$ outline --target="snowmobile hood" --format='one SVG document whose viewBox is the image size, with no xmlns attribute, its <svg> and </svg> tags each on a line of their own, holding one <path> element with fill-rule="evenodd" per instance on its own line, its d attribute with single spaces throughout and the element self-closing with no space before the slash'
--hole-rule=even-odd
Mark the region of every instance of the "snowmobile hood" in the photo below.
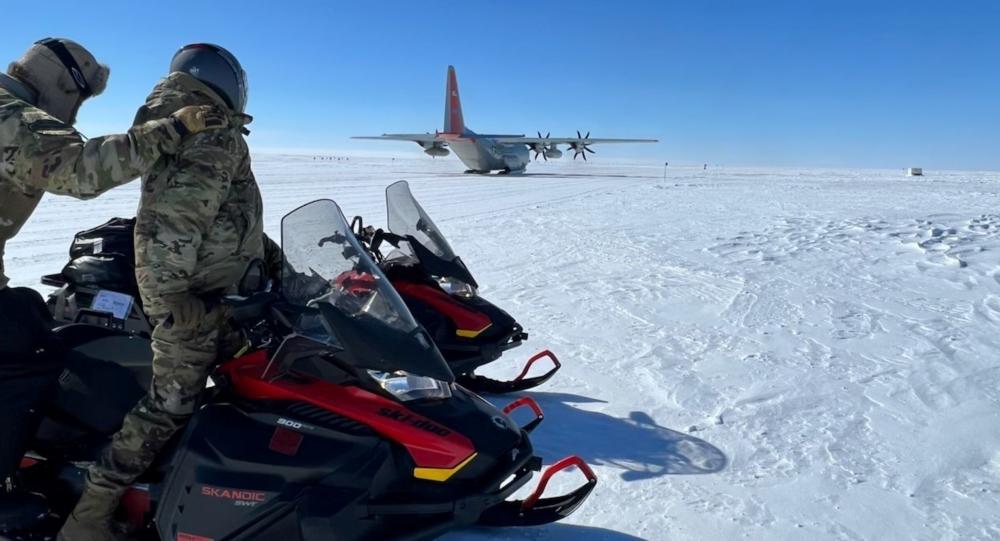
<svg viewBox="0 0 1000 541">
<path fill-rule="evenodd" d="M 388 372 L 402 371 L 451 383 L 456 378 L 430 336 L 415 320 L 401 297 L 352 232 L 339 206 L 333 200 L 317 200 L 293 211 L 282 219 L 282 243 L 283 257 L 282 294 L 289 303 L 310 308 L 297 325 L 297 332 L 312 339 L 319 340 L 344 350 L 349 361 L 360 368 Z"/>
</svg>

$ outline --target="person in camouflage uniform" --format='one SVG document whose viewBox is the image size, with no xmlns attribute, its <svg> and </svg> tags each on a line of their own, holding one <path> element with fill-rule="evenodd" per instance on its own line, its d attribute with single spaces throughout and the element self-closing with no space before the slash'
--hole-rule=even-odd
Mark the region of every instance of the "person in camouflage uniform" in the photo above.
<svg viewBox="0 0 1000 541">
<path fill-rule="evenodd" d="M 123 490 L 150 466 L 162 447 L 190 419 L 213 364 L 234 354 L 242 341 L 227 324 L 226 311 L 219 303 L 221 294 L 233 292 L 251 260 L 264 257 L 262 203 L 240 121 L 245 103 L 245 75 L 231 54 L 216 46 L 198 44 L 182 48 L 173 59 L 170 75 L 159 83 L 137 115 L 136 124 L 164 118 L 186 105 L 219 105 L 231 110 L 230 128 L 194 136 L 177 155 L 163 158 L 142 178 L 142 192 L 135 231 L 136 275 L 144 307 L 152 322 L 153 378 L 150 391 L 128 415 L 106 451 L 88 473 L 85 492 L 58 536 L 65 541 L 92 541 L 112 539 L 111 519 Z"/>
<path fill-rule="evenodd" d="M 204 130 L 208 126 L 221 126 L 225 119 L 221 110 L 200 106 L 179 110 L 173 115 L 134 126 L 127 133 L 86 140 L 72 127 L 83 101 L 104 91 L 110 71 L 82 46 L 68 39 L 44 39 L 31 46 L 21 59 L 10 64 L 7 73 L 0 73 L 0 409 L 7 416 L 0 424 L 0 531 L 21 527 L 45 509 L 32 495 L 16 491 L 13 476 L 37 423 L 39 406 L 54 386 L 62 360 L 57 354 L 45 356 L 37 354 L 51 343 L 51 319 L 40 296 L 29 288 L 9 288 L 3 262 L 5 243 L 17 234 L 47 192 L 86 200 L 138 177 L 163 155 L 176 152 L 186 135 Z"/>
<path fill-rule="evenodd" d="M 16 235 L 46 192 L 83 199 L 93 198 L 110 189 L 131 181 L 149 169 L 162 155 L 175 153 L 186 135 L 222 125 L 224 117 L 213 108 L 200 106 L 179 109 L 171 115 L 134 126 L 125 134 L 93 138 L 86 141 L 73 127 L 78 109 L 84 100 L 104 90 L 109 73 L 87 50 L 69 39 L 41 40 L 32 46 L 21 60 L 11 64 L 7 74 L 0 74 L 0 290 L 8 284 L 8 278 L 4 274 L 3 257 L 6 241 Z"/>
</svg>

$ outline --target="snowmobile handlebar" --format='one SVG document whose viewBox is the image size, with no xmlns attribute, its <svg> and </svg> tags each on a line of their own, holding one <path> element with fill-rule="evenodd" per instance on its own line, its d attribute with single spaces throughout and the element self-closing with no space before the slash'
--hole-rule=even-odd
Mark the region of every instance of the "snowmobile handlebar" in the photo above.
<svg viewBox="0 0 1000 541">
<path fill-rule="evenodd" d="M 372 229 L 370 225 L 369 228 L 363 231 L 366 235 L 370 229 L 370 234 L 364 237 L 370 250 L 380 262 L 383 258 L 380 249 L 382 243 L 387 242 L 395 248 L 400 248 L 400 243 L 407 240 L 406 238 L 387 231 L 382 229 Z"/>
<path fill-rule="evenodd" d="M 294 330 L 293 321 L 304 308 L 288 304 L 278 292 L 269 291 L 254 294 L 248 297 L 234 296 L 223 297 L 221 302 L 227 307 L 230 315 L 231 321 L 243 330 L 244 335 L 252 347 L 256 348 L 265 347 L 279 342 Z"/>
<path fill-rule="evenodd" d="M 231 316 L 234 321 L 240 325 L 257 320 L 268 315 L 270 307 L 281 298 L 278 294 L 271 292 L 263 292 L 261 293 L 256 293 L 246 297 L 232 295 L 224 297 L 222 301 L 224 305 L 228 307 Z"/>
<path fill-rule="evenodd" d="M 365 226 L 362 216 L 355 216 L 352 220 L 350 226 L 351 231 L 362 245 L 364 246 L 376 262 L 381 263 L 384 258 L 378 248 L 381 244 L 386 233 L 383 229 L 377 229 L 373 226 Z"/>
</svg>

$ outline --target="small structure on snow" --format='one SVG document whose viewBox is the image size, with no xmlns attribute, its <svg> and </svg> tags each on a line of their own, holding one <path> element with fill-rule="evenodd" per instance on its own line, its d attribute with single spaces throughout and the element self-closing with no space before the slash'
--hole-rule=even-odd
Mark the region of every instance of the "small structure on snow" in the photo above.
<svg viewBox="0 0 1000 541">
<path fill-rule="evenodd" d="M 907 169 L 907 176 L 923 176 L 922 168 L 918 167 L 911 167 Z"/>
</svg>

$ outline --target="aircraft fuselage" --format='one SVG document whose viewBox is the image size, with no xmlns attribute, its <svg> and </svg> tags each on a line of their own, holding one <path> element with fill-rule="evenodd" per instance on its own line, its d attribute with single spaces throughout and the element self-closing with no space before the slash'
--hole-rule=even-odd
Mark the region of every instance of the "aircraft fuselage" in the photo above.
<svg viewBox="0 0 1000 541">
<path fill-rule="evenodd" d="M 501 144 L 488 137 L 481 137 L 470 130 L 463 134 L 440 134 L 447 142 L 448 146 L 469 170 L 478 172 L 503 171 L 514 173 L 523 172 L 529 162 L 529 150 L 523 145 L 517 145 Z"/>
</svg>

